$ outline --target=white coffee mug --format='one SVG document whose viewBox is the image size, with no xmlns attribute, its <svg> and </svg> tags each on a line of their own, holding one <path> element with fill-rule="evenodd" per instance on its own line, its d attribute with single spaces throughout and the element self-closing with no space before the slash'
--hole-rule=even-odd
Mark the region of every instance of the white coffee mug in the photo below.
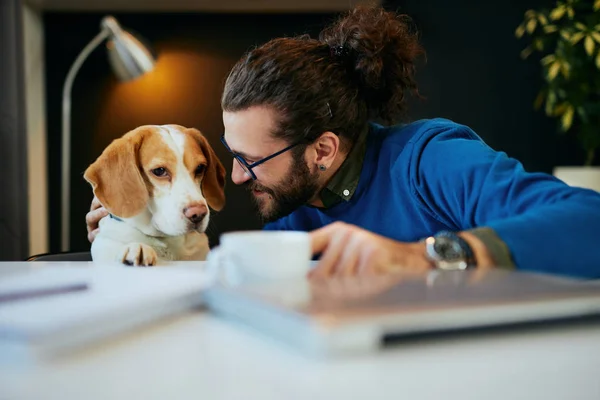
<svg viewBox="0 0 600 400">
<path fill-rule="evenodd" d="M 287 280 L 305 278 L 311 266 L 311 247 L 308 233 L 299 231 L 242 231 L 221 234 L 220 245 L 209 252 L 207 260 L 208 267 L 214 272 L 217 279 L 223 283 L 235 285 L 243 283 L 256 283 L 277 280 Z"/>
</svg>

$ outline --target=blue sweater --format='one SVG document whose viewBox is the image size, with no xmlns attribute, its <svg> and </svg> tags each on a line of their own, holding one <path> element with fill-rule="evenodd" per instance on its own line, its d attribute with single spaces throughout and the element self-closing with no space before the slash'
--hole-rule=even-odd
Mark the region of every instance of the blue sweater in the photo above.
<svg viewBox="0 0 600 400">
<path fill-rule="evenodd" d="M 408 125 L 392 127 L 371 126 L 358 188 L 350 200 L 327 209 L 303 206 L 288 216 L 265 226 L 269 230 L 295 230 L 310 231 L 336 221 L 343 221 L 399 241 L 411 242 L 420 240 L 442 230 L 461 231 L 483 226 L 492 228 L 509 248 L 513 260 L 518 269 L 593 278 L 600 278 L 600 260 L 595 249 L 600 239 L 600 195 L 594 191 L 570 187 L 548 174 L 526 172 L 518 161 L 490 148 L 469 128 L 444 119 L 420 120 Z"/>
</svg>

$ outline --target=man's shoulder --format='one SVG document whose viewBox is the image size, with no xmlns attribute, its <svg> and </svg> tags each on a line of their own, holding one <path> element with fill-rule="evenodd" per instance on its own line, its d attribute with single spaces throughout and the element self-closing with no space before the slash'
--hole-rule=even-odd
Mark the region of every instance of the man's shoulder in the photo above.
<svg viewBox="0 0 600 400">
<path fill-rule="evenodd" d="M 427 140 L 432 137 L 442 134 L 451 134 L 456 136 L 471 137 L 478 140 L 478 136 L 469 127 L 445 118 L 434 118 L 430 119 L 421 119 L 408 123 L 396 125 L 384 128 L 379 128 L 385 130 L 386 141 L 407 141 L 413 143 L 422 140 Z"/>
<path fill-rule="evenodd" d="M 469 157 L 475 149 L 488 148 L 484 141 L 469 127 L 444 118 L 436 118 L 432 119 L 422 119 L 410 123 L 387 127 L 379 126 L 377 134 L 383 137 L 378 152 L 378 162 L 390 162 L 390 169 L 400 174 L 402 170 L 411 170 L 413 165 L 423 163 L 423 155 L 428 155 L 427 159 L 434 159 L 438 160 L 450 151 L 457 153 L 455 157 Z M 469 144 L 478 143 L 475 147 Z"/>
<path fill-rule="evenodd" d="M 474 141 L 479 142 L 486 147 L 485 142 L 469 127 L 444 118 L 435 118 L 433 119 L 423 119 L 408 123 L 387 127 L 379 126 L 377 134 L 382 137 L 380 152 L 381 155 L 388 153 L 393 158 L 406 156 L 410 157 L 410 154 L 421 153 L 432 146 L 437 147 L 436 144 L 449 141 L 456 144 L 465 143 L 465 140 L 470 142 Z M 447 147 L 446 142 L 443 147 Z"/>
</svg>

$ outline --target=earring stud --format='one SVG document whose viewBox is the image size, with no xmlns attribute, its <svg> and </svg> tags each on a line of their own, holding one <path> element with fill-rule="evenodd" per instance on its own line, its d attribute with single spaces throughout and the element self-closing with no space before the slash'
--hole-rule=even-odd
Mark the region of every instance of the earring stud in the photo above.
<svg viewBox="0 0 600 400">
<path fill-rule="evenodd" d="M 319 170 L 324 171 L 328 168 L 324 165 L 322 164 L 318 166 Z"/>
</svg>

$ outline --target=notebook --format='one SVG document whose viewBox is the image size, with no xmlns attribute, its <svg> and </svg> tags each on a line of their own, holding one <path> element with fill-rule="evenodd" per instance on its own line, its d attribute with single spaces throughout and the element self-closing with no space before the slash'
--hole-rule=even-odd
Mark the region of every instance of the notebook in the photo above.
<svg viewBox="0 0 600 400">
<path fill-rule="evenodd" d="M 63 354 L 94 342 L 160 319 L 198 307 L 202 304 L 202 293 L 212 282 L 211 276 L 204 271 L 204 263 L 175 263 L 166 267 L 134 268 L 110 264 L 44 262 L 28 263 L 6 263 L 0 263 L 0 359 L 10 362 L 16 359 L 44 358 Z"/>
<path fill-rule="evenodd" d="M 314 284 L 304 281 L 238 285 L 216 284 L 205 292 L 205 301 L 209 309 L 227 319 L 250 327 L 264 335 L 275 339 L 305 354 L 317 356 L 336 356 L 379 351 L 399 340 L 436 334 L 555 322 L 600 316 L 600 284 L 596 281 L 583 281 L 538 274 L 493 269 L 466 271 L 433 271 L 426 274 L 407 276 L 377 276 L 369 278 L 342 278 Z"/>
</svg>

